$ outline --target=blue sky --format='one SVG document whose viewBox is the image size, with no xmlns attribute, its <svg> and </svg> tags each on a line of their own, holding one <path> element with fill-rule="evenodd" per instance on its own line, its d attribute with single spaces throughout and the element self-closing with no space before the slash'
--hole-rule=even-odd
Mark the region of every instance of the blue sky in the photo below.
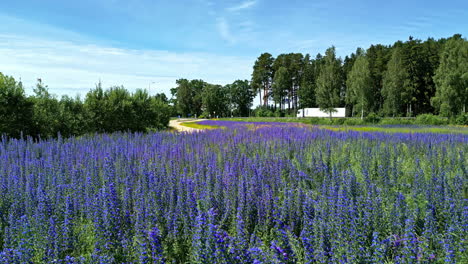
<svg viewBox="0 0 468 264">
<path fill-rule="evenodd" d="M 405 40 L 411 35 L 419 39 L 448 37 L 458 32 L 466 37 L 468 33 L 468 1 L 409 1 L 397 0 L 393 1 L 295 0 L 286 1 L 268 0 L 237 0 L 219 1 L 207 0 L 161 1 L 139 0 L 85 0 L 75 1 L 51 0 L 33 1 L 11 0 L 2 4 L 0 11 L 0 71 L 23 81 L 29 93 L 38 76 L 44 80 L 54 94 L 84 95 L 100 79 L 105 86 L 122 85 L 130 89 L 151 87 L 151 92 L 168 92 L 178 78 L 200 78 L 210 82 L 225 84 L 238 79 L 250 79 L 252 66 L 257 56 L 264 51 L 276 55 L 289 52 L 322 53 L 328 46 L 335 45 L 339 56 L 348 55 L 358 47 L 367 47 L 374 43 L 391 44 L 397 40 Z"/>
</svg>

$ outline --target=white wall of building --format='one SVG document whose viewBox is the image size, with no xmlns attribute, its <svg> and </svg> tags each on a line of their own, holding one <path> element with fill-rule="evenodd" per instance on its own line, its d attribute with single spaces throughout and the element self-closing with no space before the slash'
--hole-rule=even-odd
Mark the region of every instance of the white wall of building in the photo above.
<svg viewBox="0 0 468 264">
<path fill-rule="evenodd" d="M 297 117 L 328 117 L 330 116 L 329 113 L 322 111 L 318 108 L 306 108 L 304 109 L 299 109 L 297 113 Z M 335 108 L 336 112 L 334 112 L 332 113 L 332 117 L 345 117 L 345 108 Z"/>
</svg>

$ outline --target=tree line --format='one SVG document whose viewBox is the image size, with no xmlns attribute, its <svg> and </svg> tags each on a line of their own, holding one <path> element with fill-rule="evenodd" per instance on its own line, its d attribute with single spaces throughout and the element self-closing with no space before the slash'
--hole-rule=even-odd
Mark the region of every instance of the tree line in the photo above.
<svg viewBox="0 0 468 264">
<path fill-rule="evenodd" d="M 234 116 L 249 116 L 253 100 L 255 96 L 254 91 L 248 80 L 237 80 L 230 84 L 225 85 L 211 84 L 201 80 L 194 80 L 180 79 L 176 81 L 177 86 L 171 89 L 171 93 L 172 97 L 170 101 L 177 115 L 185 117 L 200 117 L 208 118 Z"/>
<path fill-rule="evenodd" d="M 411 37 L 406 41 L 398 41 L 391 45 L 372 45 L 366 50 L 359 48 L 353 53 L 343 59 L 337 57 L 334 46 L 327 49 L 324 55 L 318 54 L 313 58 L 308 54 L 295 53 L 281 54 L 275 57 L 268 53 L 261 54 L 254 63 L 251 80 L 239 80 L 227 85 L 210 84 L 202 80 L 179 79 L 171 90 L 172 97 L 169 101 L 163 93 L 151 97 L 146 90 L 138 89 L 132 94 L 122 86 L 115 86 L 104 90 L 99 82 L 84 98 L 64 96 L 60 98 L 49 93 L 47 86 L 39 79 L 32 96 L 26 96 L 21 82 L 0 73 L 0 133 L 15 137 L 26 135 L 52 137 L 59 133 L 63 136 L 80 135 L 87 133 L 125 131 L 145 131 L 166 128 L 170 116 L 201 117 L 250 116 L 254 98 L 258 93 L 259 107 L 253 111 L 258 115 L 276 113 L 294 115 L 299 108 L 318 107 L 330 113 L 337 107 L 346 107 L 348 116 L 410 117 L 425 114 L 434 114 L 448 117 L 467 116 L 468 92 L 468 41 L 457 33 L 449 38 L 418 40 Z"/>
<path fill-rule="evenodd" d="M 328 48 L 323 56 L 320 52 L 313 58 L 308 54 L 295 53 L 281 54 L 275 58 L 269 53 L 263 53 L 254 62 L 251 81 L 238 81 L 224 86 L 206 83 L 202 80 L 192 80 L 180 79 L 171 91 L 173 97 L 171 101 L 177 114 L 183 116 L 213 117 L 218 116 L 248 116 L 256 93 L 258 94 L 259 106 L 254 112 L 258 114 L 275 112 L 281 114 L 295 115 L 298 108 L 318 107 L 330 113 L 337 107 L 347 107 L 347 116 L 357 116 L 362 118 L 370 114 L 382 117 L 412 117 L 423 114 L 432 114 L 450 117 L 465 114 L 468 101 L 468 41 L 457 33 L 449 38 L 418 40 L 411 37 L 406 41 L 398 41 L 391 45 L 371 45 L 367 50 L 360 48 L 343 59 L 337 57 L 335 47 Z"/>
<path fill-rule="evenodd" d="M 259 95 L 260 105 L 278 110 L 288 110 L 293 113 L 297 108 L 318 107 L 330 113 L 335 107 L 346 107 L 350 116 L 362 116 L 373 113 L 383 116 L 414 116 L 427 113 L 445 116 L 453 116 L 466 113 L 466 107 L 468 103 L 468 41 L 457 34 L 447 39 L 443 38 L 438 40 L 430 38 L 425 41 L 418 40 L 411 37 L 406 42 L 398 41 L 389 46 L 379 44 L 370 46 L 367 50 L 360 48 L 343 60 L 337 57 L 334 46 L 327 49 L 324 55 L 318 54 L 313 59 L 309 54 L 293 53 L 279 55 L 275 58 L 269 53 L 262 53 L 254 63 L 251 84 L 254 91 Z"/>
<path fill-rule="evenodd" d="M 119 131 L 141 132 L 166 128 L 171 114 L 171 109 L 164 93 L 153 96 L 149 95 L 147 90 L 139 89 L 131 93 L 122 86 L 114 86 L 104 90 L 100 82 L 86 94 L 84 100 L 78 96 L 73 98 L 65 95 L 60 98 L 50 93 L 47 86 L 39 78 L 34 91 L 34 95 L 26 96 L 23 84 L 12 77 L 0 73 L 0 133 L 12 137 L 30 136 L 46 138 L 55 137 L 59 134 L 64 137 L 83 135 L 87 133 L 109 133 Z"/>
</svg>

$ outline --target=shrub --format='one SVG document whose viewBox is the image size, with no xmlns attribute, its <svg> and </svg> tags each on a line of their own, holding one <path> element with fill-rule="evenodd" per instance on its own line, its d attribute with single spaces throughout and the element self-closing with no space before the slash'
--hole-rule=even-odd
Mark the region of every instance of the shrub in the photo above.
<svg viewBox="0 0 468 264">
<path fill-rule="evenodd" d="M 356 118 L 349 118 L 344 121 L 344 125 L 350 126 L 357 125 L 363 125 L 364 123 L 364 121 L 360 119 Z"/>
<path fill-rule="evenodd" d="M 347 118 L 336 118 L 332 119 L 332 124 L 337 125 L 343 125 L 345 123 L 346 119 Z"/>
<path fill-rule="evenodd" d="M 464 113 L 466 114 L 462 114 L 458 115 L 455 119 L 455 122 L 453 122 L 457 125 L 466 125 L 464 126 L 468 125 L 468 113 Z"/>
<path fill-rule="evenodd" d="M 279 109 L 278 109 L 274 112 L 274 116 L 277 117 L 285 117 L 285 115 L 284 111 L 283 111 Z"/>
<path fill-rule="evenodd" d="M 376 124 L 377 123 L 381 120 L 381 117 L 376 114 L 372 112 L 368 114 L 364 119 L 365 122 L 368 123 Z"/>
<path fill-rule="evenodd" d="M 430 114 L 421 114 L 416 117 L 415 124 L 422 125 L 443 125 L 448 123 L 448 120 L 444 118 Z"/>
<path fill-rule="evenodd" d="M 414 124 L 414 123 L 413 119 L 394 118 L 393 118 L 384 118 L 380 120 L 379 124 L 382 125 L 409 125 Z"/>
</svg>

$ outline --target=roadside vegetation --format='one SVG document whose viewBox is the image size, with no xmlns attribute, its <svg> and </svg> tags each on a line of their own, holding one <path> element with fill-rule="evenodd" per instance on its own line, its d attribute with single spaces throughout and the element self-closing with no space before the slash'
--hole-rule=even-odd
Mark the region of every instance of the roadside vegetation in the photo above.
<svg viewBox="0 0 468 264">
<path fill-rule="evenodd" d="M 223 127 L 215 125 L 208 125 L 200 124 L 197 122 L 183 122 L 179 124 L 186 127 L 188 127 L 198 129 L 216 129 L 223 128 Z"/>
</svg>

